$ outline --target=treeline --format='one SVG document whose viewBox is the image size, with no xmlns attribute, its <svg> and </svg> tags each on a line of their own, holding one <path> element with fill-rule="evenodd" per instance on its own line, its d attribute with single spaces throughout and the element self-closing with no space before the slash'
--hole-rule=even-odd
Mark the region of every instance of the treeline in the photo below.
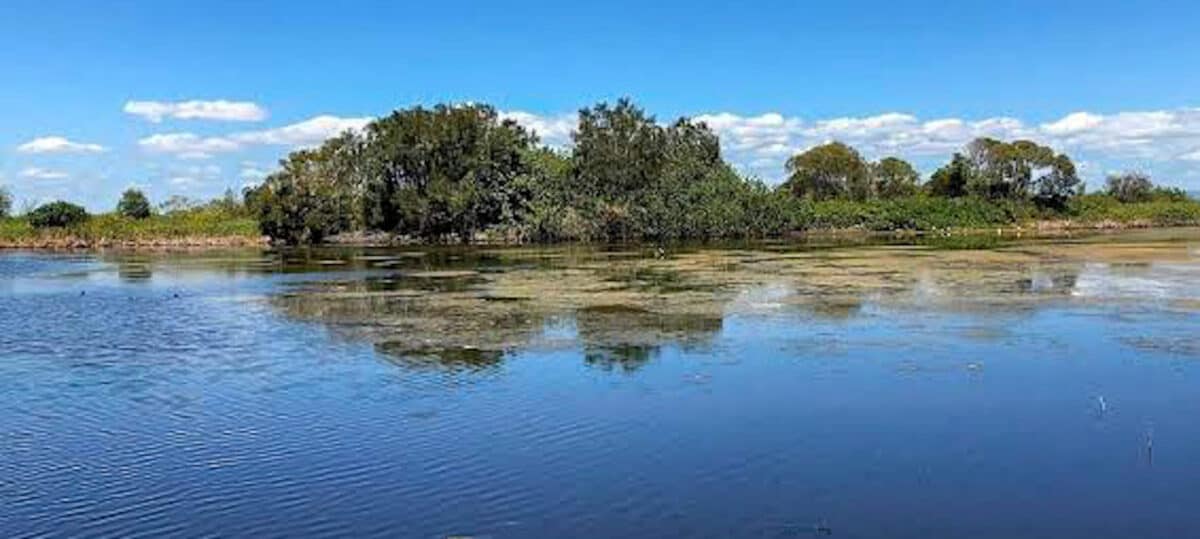
<svg viewBox="0 0 1200 539">
<path fill-rule="evenodd" d="M 534 134 L 485 105 L 444 105 L 398 110 L 367 125 L 361 132 L 346 132 L 315 149 L 294 152 L 281 162 L 280 170 L 246 193 L 246 203 L 254 211 L 265 234 L 288 243 L 313 243 L 344 232 L 379 231 L 430 241 L 468 241 L 485 232 L 489 237 L 520 241 L 588 241 L 667 240 L 773 236 L 809 228 L 856 227 L 879 229 L 983 226 L 1040 216 L 1068 214 L 1085 188 L 1070 157 L 1030 141 L 1006 142 L 984 138 L 972 142 L 924 182 L 911 164 L 894 156 L 870 162 L 851 147 L 837 141 L 814 147 L 787 160 L 788 179 L 778 188 L 739 174 L 721 158 L 719 138 L 704 124 L 683 117 L 665 126 L 626 99 L 581 110 L 570 150 L 558 151 L 540 146 Z M 1164 194 L 1142 175 L 1114 178 L 1110 190 L 1123 201 L 1146 200 Z"/>
<path fill-rule="evenodd" d="M 777 187 L 741 175 L 722 159 L 718 137 L 705 124 L 683 117 L 665 126 L 626 99 L 581 110 L 570 150 L 543 148 L 534 134 L 486 105 L 444 105 L 397 110 L 356 132 L 345 132 L 314 148 L 290 153 L 261 185 L 203 204 L 173 197 L 156 211 L 141 192 L 129 189 L 95 232 L 160 230 L 182 233 L 195 222 L 197 230 L 243 230 L 243 225 L 224 227 L 219 222 L 254 219 L 262 233 L 287 244 L 315 243 L 343 233 L 380 232 L 426 241 L 472 241 L 480 236 L 505 241 L 625 241 L 771 237 L 801 230 L 843 228 L 879 230 L 989 227 L 1040 218 L 1073 218 L 1171 225 L 1200 223 L 1200 205 L 1178 190 L 1158 187 L 1143 173 L 1112 175 L 1102 193 L 1087 195 L 1070 157 L 1030 141 L 973 140 L 925 181 L 912 165 L 895 156 L 872 162 L 848 145 L 836 141 L 813 147 L 786 160 L 787 180 Z M 28 210 L 9 230 L 77 227 L 93 220 L 82 207 L 59 201 Z M 0 189 L 0 218 L 11 214 L 11 198 Z"/>
</svg>

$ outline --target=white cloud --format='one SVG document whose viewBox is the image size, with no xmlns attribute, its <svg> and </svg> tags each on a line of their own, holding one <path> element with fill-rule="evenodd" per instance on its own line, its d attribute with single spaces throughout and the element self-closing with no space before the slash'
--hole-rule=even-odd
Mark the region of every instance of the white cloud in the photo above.
<svg viewBox="0 0 1200 539">
<path fill-rule="evenodd" d="M 62 136 L 48 136 L 44 137 L 36 138 L 17 147 L 17 151 L 21 153 L 35 154 L 50 153 L 100 153 L 106 151 L 106 148 L 98 144 L 73 142 Z"/>
<path fill-rule="evenodd" d="M 186 190 L 220 179 L 222 168 L 214 164 L 206 165 L 188 165 L 184 166 L 174 165 L 168 166 L 165 174 L 167 183 L 177 189 Z"/>
<path fill-rule="evenodd" d="M 1187 161 L 1200 161 L 1200 149 L 1181 155 L 1179 159 Z"/>
<path fill-rule="evenodd" d="M 368 117 L 345 118 L 329 115 L 320 115 L 304 121 L 277 128 L 259 131 L 245 132 L 232 135 L 230 139 L 238 143 L 250 145 L 277 145 L 298 147 L 318 144 L 327 139 L 348 131 L 359 130 L 373 119 Z"/>
<path fill-rule="evenodd" d="M 315 145 L 348 130 L 359 130 L 373 118 L 345 118 L 328 115 L 321 115 L 296 123 L 266 130 L 241 132 L 223 136 L 204 137 L 188 132 L 155 134 L 141 139 L 137 142 L 144 150 L 156 153 L 169 154 L 181 159 L 209 159 L 217 154 L 235 152 L 254 146 L 274 145 L 292 147 L 299 147 Z"/>
<path fill-rule="evenodd" d="M 235 151 L 240 149 L 240 145 L 234 141 L 221 137 L 203 137 L 190 133 L 168 133 L 166 134 L 157 134 L 143 138 L 138 141 L 139 146 L 148 151 L 155 153 L 171 154 L 184 159 L 203 159 L 211 157 L 215 154 Z"/>
<path fill-rule="evenodd" d="M 1083 132 L 1094 128 L 1103 122 L 1103 117 L 1098 115 L 1085 112 L 1075 112 L 1064 117 L 1058 121 L 1044 124 L 1041 127 L 1042 131 L 1054 135 L 1070 135 L 1076 133 Z"/>
<path fill-rule="evenodd" d="M 241 169 L 239 176 L 244 180 L 251 181 L 256 180 L 260 180 L 268 175 L 268 171 L 252 166 L 248 166 Z"/>
<path fill-rule="evenodd" d="M 37 167 L 27 167 L 20 174 L 22 177 L 34 179 L 49 180 L 53 180 L 64 179 L 70 176 L 66 173 L 61 171 L 45 169 Z"/>
<path fill-rule="evenodd" d="M 500 120 L 512 120 L 537 134 L 542 144 L 553 147 L 565 147 L 571 142 L 571 135 L 577 124 L 577 117 L 573 114 L 565 114 L 556 116 L 544 117 L 531 113 L 519 111 L 506 112 L 502 111 L 499 115 Z"/>
<path fill-rule="evenodd" d="M 267 111 L 256 103 L 244 101 L 213 100 L 209 101 L 198 100 L 179 102 L 139 101 L 130 101 L 125 104 L 123 109 L 126 113 L 141 117 L 153 123 L 159 123 L 165 118 L 188 120 L 194 119 L 247 122 L 264 120 L 267 116 Z"/>
</svg>

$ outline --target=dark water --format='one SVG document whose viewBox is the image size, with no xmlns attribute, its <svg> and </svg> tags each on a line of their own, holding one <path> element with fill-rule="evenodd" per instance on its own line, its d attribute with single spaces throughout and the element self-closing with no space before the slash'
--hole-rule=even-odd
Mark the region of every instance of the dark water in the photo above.
<svg viewBox="0 0 1200 539">
<path fill-rule="evenodd" d="M 667 253 L 558 250 L 240 252 L 195 254 L 0 254 L 0 537 L 1107 537 L 1189 537 L 1200 533 L 1200 233 L 1014 244 L 986 252 L 898 246 L 800 250 L 781 246 Z"/>
</svg>

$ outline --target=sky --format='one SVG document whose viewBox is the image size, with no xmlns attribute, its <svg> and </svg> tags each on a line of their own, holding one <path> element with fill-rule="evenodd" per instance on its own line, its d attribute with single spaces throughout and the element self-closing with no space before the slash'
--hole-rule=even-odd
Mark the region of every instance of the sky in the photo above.
<svg viewBox="0 0 1200 539">
<path fill-rule="evenodd" d="M 1158 182 L 1198 190 L 1200 181 L 1200 2 L 1021 1 L 957 2 L 854 1 L 836 2 L 551 2 L 179 1 L 109 1 L 4 0 L 0 9 L 0 181 L 22 206 L 64 197 L 99 211 L 113 208 L 121 191 L 134 185 L 158 201 L 175 194 L 204 199 L 261 180 L 286 153 L 399 108 L 440 103 L 485 102 L 538 132 L 545 144 L 567 148 L 578 108 L 627 96 L 665 123 L 683 115 L 702 119 L 721 136 L 724 156 L 745 173 L 773 183 L 783 179 L 786 157 L 822 142 L 838 140 L 857 146 L 871 160 L 892 154 L 911 160 L 927 175 L 974 136 L 1033 139 L 1072 155 L 1091 188 L 1101 185 L 1106 174 L 1127 168 L 1149 172 Z"/>
</svg>

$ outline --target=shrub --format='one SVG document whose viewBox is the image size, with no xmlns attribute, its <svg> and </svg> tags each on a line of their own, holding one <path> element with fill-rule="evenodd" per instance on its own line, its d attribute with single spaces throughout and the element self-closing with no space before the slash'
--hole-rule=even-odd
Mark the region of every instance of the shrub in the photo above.
<svg viewBox="0 0 1200 539">
<path fill-rule="evenodd" d="M 146 196 L 139 190 L 130 188 L 124 191 L 117 206 L 117 213 L 125 217 L 136 219 L 145 219 L 151 215 L 151 206 Z"/>
<path fill-rule="evenodd" d="M 80 224 L 87 220 L 89 216 L 83 207 L 63 201 L 56 201 L 37 207 L 28 214 L 28 222 L 36 228 L 59 227 L 66 227 Z"/>
</svg>

